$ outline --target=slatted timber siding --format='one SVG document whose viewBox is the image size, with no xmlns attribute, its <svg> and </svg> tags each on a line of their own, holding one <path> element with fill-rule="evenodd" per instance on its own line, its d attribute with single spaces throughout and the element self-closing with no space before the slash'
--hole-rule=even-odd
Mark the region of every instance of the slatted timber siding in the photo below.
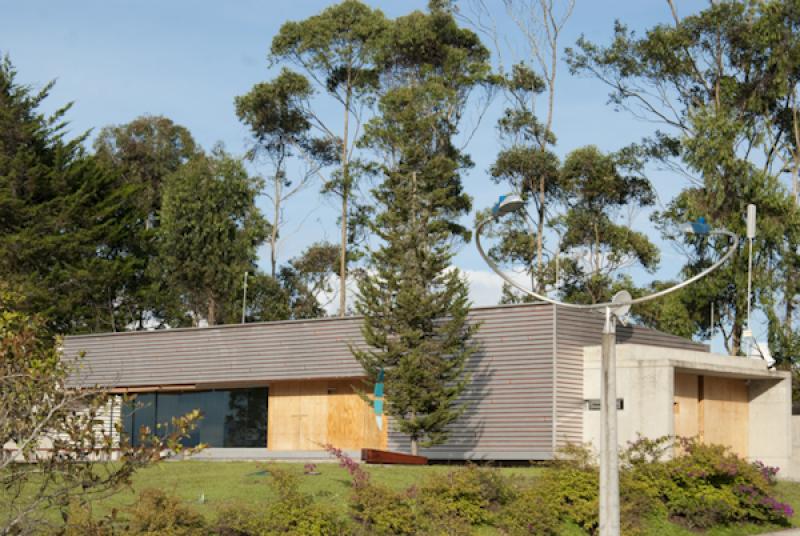
<svg viewBox="0 0 800 536">
<path fill-rule="evenodd" d="M 466 368 L 472 380 L 462 398 L 468 405 L 466 411 L 450 429 L 450 436 L 447 444 L 420 450 L 420 454 L 436 459 L 475 459 L 514 460 L 547 459 L 552 458 L 553 376 L 553 317 L 550 304 L 531 304 L 527 305 L 473 309 L 469 320 L 482 323 L 476 338 L 479 350 L 471 356 Z M 409 439 L 398 432 L 390 421 L 388 442 L 390 450 L 410 451 Z"/>
<path fill-rule="evenodd" d="M 476 338 L 479 350 L 472 356 L 466 368 L 473 378 L 462 400 L 469 405 L 463 416 L 452 426 L 449 443 L 420 452 L 434 459 L 551 459 L 556 446 L 581 439 L 583 400 L 583 346 L 600 344 L 603 319 L 601 314 L 564 309 L 540 303 L 519 305 L 474 308 L 469 321 L 482 323 Z M 350 317 L 169 330 L 66 337 L 64 344 L 64 357 L 74 359 L 84 351 L 80 373 L 71 379 L 73 385 L 91 386 L 154 388 L 165 386 L 209 386 L 253 385 L 270 381 L 360 377 L 364 372 L 350 353 L 349 344 L 363 345 L 360 330 L 362 318 Z M 644 328 L 619 326 L 617 341 L 707 351 L 703 345 Z M 408 452 L 409 442 L 390 421 L 388 448 Z"/>
<path fill-rule="evenodd" d="M 160 386 L 226 384 L 242 382 L 351 377 L 363 376 L 363 370 L 350 353 L 348 342 L 360 342 L 361 318 L 346 318 L 245 324 L 186 329 L 177 329 L 66 337 L 64 343 L 64 355 L 72 360 L 85 351 L 79 372 L 72 380 L 77 385 L 101 385 L 109 387 L 156 387 Z"/>
<path fill-rule="evenodd" d="M 563 446 L 569 442 L 578 443 L 582 441 L 582 421 L 584 406 L 583 384 L 584 346 L 597 346 L 601 344 L 604 315 L 596 312 L 556 307 L 554 313 L 556 359 L 554 365 L 556 381 L 555 386 L 555 420 L 554 435 L 556 448 Z M 709 351 L 709 346 L 686 339 L 641 326 L 625 326 L 617 324 L 617 344 L 626 343 L 701 351 Z"/>
</svg>

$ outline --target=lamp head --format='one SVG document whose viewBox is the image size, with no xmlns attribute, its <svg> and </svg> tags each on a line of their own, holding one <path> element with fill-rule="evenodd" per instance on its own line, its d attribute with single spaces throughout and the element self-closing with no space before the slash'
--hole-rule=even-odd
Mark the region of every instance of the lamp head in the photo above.
<svg viewBox="0 0 800 536">
<path fill-rule="evenodd" d="M 705 218 L 701 216 L 697 221 L 693 222 L 688 222 L 680 226 L 680 229 L 684 232 L 688 234 L 707 235 L 710 233 L 711 229 L 710 225 L 706 222 Z"/>
<path fill-rule="evenodd" d="M 492 214 L 496 219 L 507 214 L 515 212 L 523 208 L 525 204 L 521 197 L 515 194 L 506 195 L 500 196 L 498 201 L 492 208 Z"/>
</svg>

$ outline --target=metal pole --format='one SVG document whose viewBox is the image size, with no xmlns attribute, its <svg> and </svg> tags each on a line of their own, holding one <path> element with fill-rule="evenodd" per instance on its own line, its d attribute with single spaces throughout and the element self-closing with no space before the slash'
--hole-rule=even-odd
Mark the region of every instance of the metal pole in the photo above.
<svg viewBox="0 0 800 536">
<path fill-rule="evenodd" d="M 247 292 L 247 286 L 248 272 L 245 272 L 244 277 L 243 297 L 242 314 L 242 318 L 241 322 L 243 325 L 246 321 L 246 314 Z"/>
<path fill-rule="evenodd" d="M 600 536 L 620 536 L 619 486 L 618 449 L 616 380 L 616 353 L 615 349 L 616 327 L 616 317 L 608 306 L 605 310 L 605 320 L 602 338 L 601 374 L 602 378 L 601 387 L 601 420 L 600 487 Z"/>
<path fill-rule="evenodd" d="M 747 326 L 748 330 L 752 330 L 751 323 L 751 312 L 752 290 L 752 258 L 753 242 L 753 238 L 749 238 L 749 244 L 748 267 L 748 278 L 747 301 Z"/>
</svg>

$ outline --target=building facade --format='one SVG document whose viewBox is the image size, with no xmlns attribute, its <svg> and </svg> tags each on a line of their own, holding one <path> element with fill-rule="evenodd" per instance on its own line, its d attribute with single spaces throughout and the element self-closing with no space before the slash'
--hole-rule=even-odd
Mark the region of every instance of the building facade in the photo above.
<svg viewBox="0 0 800 536">
<path fill-rule="evenodd" d="M 361 368 L 351 355 L 351 347 L 363 347 L 360 317 L 350 317 L 66 337 L 64 344 L 65 357 L 79 360 L 79 369 L 72 381 L 74 386 L 102 386 L 120 393 L 137 393 L 136 411 L 120 408 L 119 414 L 129 432 L 199 407 L 205 417 L 190 441 L 208 443 L 210 456 L 232 449 L 255 449 L 266 456 L 318 452 L 328 443 L 344 449 L 377 448 L 408 452 L 408 438 L 397 432 L 389 421 L 379 428 L 371 408 L 359 393 L 370 391 Z M 468 361 L 469 386 L 462 397 L 468 408 L 451 429 L 449 442 L 420 452 L 433 459 L 514 460 L 551 460 L 559 447 L 571 442 L 592 441 L 596 417 L 593 401 L 599 398 L 599 373 L 596 369 L 603 319 L 598 313 L 570 310 L 543 303 L 474 308 L 469 321 L 481 324 L 476 336 L 479 350 Z M 638 326 L 619 326 L 617 337 L 620 359 L 621 430 L 641 428 L 642 416 L 634 411 L 647 397 L 638 390 L 640 379 L 624 380 L 626 367 L 640 368 L 676 355 L 701 364 L 690 373 L 697 377 L 733 375 L 744 382 L 757 377 L 758 385 L 780 400 L 789 381 L 785 374 L 769 371 L 762 362 L 711 355 L 705 345 Z M 694 431 L 676 425 L 675 399 L 684 392 L 686 366 L 673 364 L 656 376 L 662 393 L 661 404 L 643 412 L 659 424 L 642 430 L 652 436 Z M 726 371 L 703 365 L 701 358 L 723 359 Z M 756 383 L 746 384 L 749 408 Z M 786 401 L 786 419 L 792 413 Z"/>
</svg>

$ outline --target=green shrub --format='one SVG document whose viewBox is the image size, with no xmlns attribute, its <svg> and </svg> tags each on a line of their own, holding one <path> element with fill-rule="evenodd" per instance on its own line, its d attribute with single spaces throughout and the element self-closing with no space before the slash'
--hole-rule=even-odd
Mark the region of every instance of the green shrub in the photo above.
<svg viewBox="0 0 800 536">
<path fill-rule="evenodd" d="M 128 511 L 130 518 L 126 529 L 121 534 L 133 536 L 193 536 L 209 534 L 209 530 L 202 515 L 185 505 L 177 498 L 157 489 L 146 489 L 141 492 L 136 503 Z"/>
<path fill-rule="evenodd" d="M 75 501 L 70 503 L 67 513 L 64 526 L 60 533 L 63 536 L 112 536 L 116 534 L 114 524 L 116 513 L 115 511 L 112 517 L 97 519 L 93 517 L 90 505 Z"/>
<path fill-rule="evenodd" d="M 347 533 L 346 523 L 332 511 L 315 503 L 313 497 L 299 491 L 299 476 L 291 472 L 271 467 L 269 471 L 274 480 L 277 496 L 276 500 L 258 509 L 240 506 L 229 507 L 219 513 L 216 525 L 216 532 L 223 536 L 267 536 L 278 535 L 311 536 L 337 536 Z"/>
<path fill-rule="evenodd" d="M 451 471 L 446 475 L 429 478 L 418 491 L 424 509 L 434 511 L 445 517 L 457 517 L 471 525 L 479 525 L 489 523 L 493 518 L 493 513 L 512 500 L 515 493 L 508 480 L 495 469 L 483 468 L 471 464 Z"/>
<path fill-rule="evenodd" d="M 558 498 L 550 494 L 543 488 L 544 482 L 540 480 L 531 487 L 525 489 L 519 493 L 515 497 L 503 510 L 497 524 L 508 534 L 512 536 L 530 535 L 553 536 L 558 535 L 561 522 L 560 504 Z"/>
<path fill-rule="evenodd" d="M 788 524 L 788 519 L 793 513 L 790 507 L 776 500 L 773 495 L 775 470 L 757 462 L 753 464 L 732 453 L 729 449 L 721 445 L 705 444 L 692 439 L 679 439 L 675 456 L 662 462 L 663 455 L 671 450 L 673 443 L 668 437 L 655 440 L 641 439 L 630 446 L 622 457 L 626 484 L 637 488 L 640 496 L 647 496 L 659 501 L 671 519 L 690 528 L 701 528 L 744 522 Z"/>
</svg>

